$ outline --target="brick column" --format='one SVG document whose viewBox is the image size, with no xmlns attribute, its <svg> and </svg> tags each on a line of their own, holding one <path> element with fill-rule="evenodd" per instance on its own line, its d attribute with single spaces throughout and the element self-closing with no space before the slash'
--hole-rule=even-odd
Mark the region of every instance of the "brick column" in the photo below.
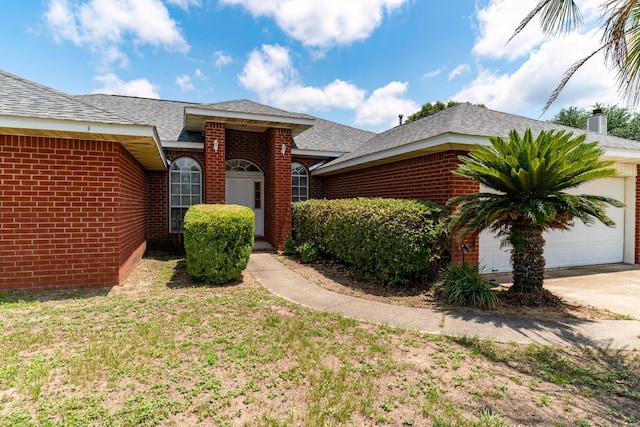
<svg viewBox="0 0 640 427">
<path fill-rule="evenodd" d="M 204 203 L 211 204 L 225 204 L 225 174 L 225 127 L 224 123 L 210 122 L 206 122 L 204 127 L 205 139 L 205 145 L 204 149 L 205 153 L 204 188 Z M 217 139 L 218 145 L 217 151 L 214 150 L 214 144 Z"/>
<path fill-rule="evenodd" d="M 265 141 L 267 170 L 265 172 L 265 237 L 276 250 L 284 250 L 284 238 L 291 234 L 291 144 L 292 138 L 290 129 L 274 128 L 267 130 Z M 284 144 L 284 154 L 281 150 Z"/>
</svg>

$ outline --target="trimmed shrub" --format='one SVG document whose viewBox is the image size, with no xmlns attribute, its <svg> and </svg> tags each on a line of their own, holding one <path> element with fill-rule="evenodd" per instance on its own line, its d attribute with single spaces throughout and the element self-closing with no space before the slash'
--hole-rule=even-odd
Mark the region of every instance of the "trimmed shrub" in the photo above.
<svg viewBox="0 0 640 427">
<path fill-rule="evenodd" d="M 439 266 L 439 261 L 447 256 L 450 247 L 447 223 L 448 213 L 444 208 L 433 203 L 398 199 L 359 198 L 355 199 L 321 200 L 311 200 L 295 203 L 293 211 L 293 223 L 296 242 L 311 242 L 320 252 L 351 266 L 357 276 L 364 278 L 372 278 L 388 284 L 400 284 L 419 278 L 435 263 Z"/>
<path fill-rule="evenodd" d="M 491 288 L 491 283 L 485 279 L 477 265 L 464 263 L 460 264 L 451 264 L 443 270 L 440 281 L 435 285 L 435 289 L 438 296 L 448 303 L 458 305 L 485 308 L 494 308 L 498 302 L 499 298 L 497 292 Z"/>
<path fill-rule="evenodd" d="M 290 255 L 295 255 L 297 251 L 296 247 L 296 243 L 294 239 L 290 236 L 286 236 L 284 239 L 284 244 L 285 254 Z"/>
<path fill-rule="evenodd" d="M 254 244 L 254 212 L 249 208 L 236 205 L 195 205 L 190 207 L 185 215 L 184 226 L 184 243 L 187 260 L 187 272 L 195 280 L 215 284 L 221 284 L 239 278 L 246 267 Z"/>
</svg>

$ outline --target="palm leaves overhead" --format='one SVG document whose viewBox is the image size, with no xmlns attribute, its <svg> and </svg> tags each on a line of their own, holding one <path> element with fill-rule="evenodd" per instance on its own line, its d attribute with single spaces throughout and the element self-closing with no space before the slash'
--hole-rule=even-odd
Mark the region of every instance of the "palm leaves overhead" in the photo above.
<svg viewBox="0 0 640 427">
<path fill-rule="evenodd" d="M 453 227 L 459 230 L 463 238 L 470 234 L 474 241 L 482 230 L 489 229 L 497 233 L 513 246 L 512 257 L 515 285 L 519 271 L 536 272 L 533 285 L 521 287 L 529 290 L 542 287 L 544 264 L 542 253 L 544 242 L 542 232 L 551 229 L 569 229 L 575 217 L 588 224 L 597 220 L 613 227 L 613 222 L 606 214 L 607 205 L 622 207 L 622 202 L 603 196 L 567 194 L 564 190 L 574 188 L 587 181 L 616 175 L 615 169 L 611 167 L 613 162 L 600 160 L 603 152 L 596 143 L 584 143 L 585 135 L 573 137 L 572 133 L 543 131 L 535 139 L 529 129 L 522 136 L 514 130 L 510 132 L 508 140 L 498 137 L 490 138 L 490 146 L 477 145 L 467 156 L 460 156 L 461 164 L 454 174 L 475 180 L 496 191 L 459 196 L 449 200 L 448 205 L 458 205 L 453 217 Z"/>
<path fill-rule="evenodd" d="M 608 64 L 618 72 L 617 85 L 622 96 L 633 107 L 640 103 L 640 0 L 604 0 L 600 8 L 602 36 L 600 46 L 587 56 L 576 61 L 564 74 L 559 84 L 552 94 L 543 109 L 543 114 L 557 98 L 570 79 L 585 63 L 599 52 L 603 51 Z M 523 30 L 536 16 L 540 18 L 540 25 L 546 36 L 557 36 L 578 29 L 582 24 L 582 17 L 579 6 L 572 0 L 540 0 L 536 6 L 521 22 L 514 32 L 510 40 Z"/>
</svg>

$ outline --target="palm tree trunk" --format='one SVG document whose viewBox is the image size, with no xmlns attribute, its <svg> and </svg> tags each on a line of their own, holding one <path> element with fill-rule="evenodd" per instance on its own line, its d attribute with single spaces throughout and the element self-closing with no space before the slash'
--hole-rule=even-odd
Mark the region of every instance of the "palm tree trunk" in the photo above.
<svg viewBox="0 0 640 427">
<path fill-rule="evenodd" d="M 510 290 L 511 292 L 526 293 L 530 294 L 541 292 L 543 286 L 545 262 L 543 252 L 545 241 L 542 235 L 542 230 L 530 229 L 520 232 L 522 237 L 521 244 L 514 245 L 512 251 L 511 258 L 513 270 L 513 285 Z M 512 232 L 518 233 L 518 230 L 512 230 Z"/>
</svg>

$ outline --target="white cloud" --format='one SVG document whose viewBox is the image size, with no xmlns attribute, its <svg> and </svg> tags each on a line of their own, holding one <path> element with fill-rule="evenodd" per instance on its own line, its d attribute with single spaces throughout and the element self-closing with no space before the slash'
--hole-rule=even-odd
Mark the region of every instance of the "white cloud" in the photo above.
<svg viewBox="0 0 640 427">
<path fill-rule="evenodd" d="M 192 76 L 185 74 L 181 75 L 176 78 L 176 84 L 180 87 L 183 92 L 190 91 L 195 89 L 195 85 L 193 83 L 194 78 L 205 80 L 206 76 L 202 72 L 200 69 L 196 69 Z"/>
<path fill-rule="evenodd" d="M 452 80 L 454 79 L 458 76 L 464 73 L 467 73 L 471 71 L 470 66 L 467 64 L 461 64 L 452 70 L 448 75 L 448 80 Z"/>
<path fill-rule="evenodd" d="M 219 70 L 223 67 L 232 63 L 233 62 L 233 58 L 231 56 L 225 55 L 223 51 L 215 51 L 214 54 L 215 61 L 214 63 L 215 67 Z"/>
<path fill-rule="evenodd" d="M 280 107 L 302 111 L 310 109 L 323 109 L 335 107 L 353 109 L 364 99 L 364 91 L 347 82 L 336 80 L 322 88 L 305 86 L 299 83 L 299 76 L 292 63 L 287 49 L 278 45 L 263 45 L 261 49 L 252 52 L 239 77 L 242 86 L 259 94 L 261 100 Z"/>
<path fill-rule="evenodd" d="M 263 45 L 261 50 L 255 50 L 251 52 L 242 72 L 239 76 L 240 83 L 246 88 L 261 94 L 261 96 L 268 96 L 271 92 L 282 89 L 287 83 L 294 82 L 297 78 L 297 74 L 294 69 L 290 59 L 288 50 L 282 46 L 276 45 Z"/>
<path fill-rule="evenodd" d="M 435 77 L 439 75 L 444 71 L 445 67 L 444 66 L 429 72 L 427 72 L 421 77 L 426 78 L 431 78 Z"/>
<path fill-rule="evenodd" d="M 544 40 L 543 34 L 536 22 L 531 23 L 511 41 L 507 43 L 514 31 L 522 20 L 537 4 L 539 0 L 523 0 L 513 1 L 491 0 L 485 8 L 477 11 L 477 16 L 479 28 L 479 35 L 471 52 L 479 57 L 498 58 L 504 58 L 511 60 L 527 55 Z"/>
<path fill-rule="evenodd" d="M 184 74 L 179 76 L 176 79 L 176 84 L 180 87 L 183 92 L 188 91 L 195 89 L 194 85 L 193 84 L 189 75 Z"/>
<path fill-rule="evenodd" d="M 533 105 L 537 108 L 536 113 L 540 113 L 547 100 L 560 81 L 564 72 L 577 60 L 590 54 L 599 45 L 599 34 L 595 29 L 585 34 L 574 33 L 560 39 L 555 39 L 545 42 L 514 72 L 510 74 L 495 72 L 482 68 L 477 78 L 455 95 L 453 99 L 485 104 L 490 108 L 504 111 L 521 112 Z M 574 106 L 585 108 L 597 102 L 617 104 L 619 100 L 615 86 L 615 74 L 605 67 L 603 55 L 596 55 L 581 68 L 569 82 L 554 104 L 555 108 Z"/>
<path fill-rule="evenodd" d="M 293 65 L 287 48 L 276 45 L 264 45 L 261 49 L 252 51 L 239 78 L 242 87 L 257 93 L 262 102 L 282 108 L 296 111 L 323 110 L 334 108 L 352 110 L 356 113 L 356 124 L 387 127 L 396 125 L 398 114 L 408 115 L 419 109 L 419 105 L 412 101 L 404 98 L 407 88 L 407 83 L 393 82 L 376 90 L 367 98 L 366 90 L 359 88 L 353 84 L 339 79 L 321 87 L 307 86 L 300 82 L 299 76 Z"/>
<path fill-rule="evenodd" d="M 158 86 L 153 84 L 146 79 L 137 79 L 126 82 L 122 80 L 113 73 L 109 73 L 103 75 L 95 76 L 94 80 L 99 81 L 103 86 L 93 91 L 95 93 L 119 95 L 134 96 L 158 99 L 160 98 L 158 90 Z"/>
<path fill-rule="evenodd" d="M 177 6 L 185 10 L 188 10 L 190 6 L 200 7 L 201 5 L 201 0 L 166 0 L 167 3 Z"/>
<path fill-rule="evenodd" d="M 326 48 L 335 45 L 347 45 L 355 41 L 367 39 L 381 23 L 385 13 L 390 13 L 410 0 L 302 0 L 220 0 L 224 4 L 241 6 L 255 16 L 264 16 L 273 18 L 279 27 L 291 37 L 310 47 Z"/>
<path fill-rule="evenodd" d="M 44 17 L 56 41 L 68 40 L 80 46 L 85 46 L 102 56 L 104 51 L 110 51 L 112 55 L 102 60 L 107 61 L 115 59 L 122 62 L 126 56 L 120 48 L 130 37 L 134 46 L 149 45 L 162 48 L 171 52 L 187 53 L 190 48 L 177 24 L 170 16 L 164 4 L 159 0 L 91 0 L 71 3 L 67 0 L 49 0 L 49 7 Z"/>
<path fill-rule="evenodd" d="M 418 104 L 403 97 L 407 90 L 409 84 L 401 82 L 392 82 L 383 87 L 375 90 L 357 109 L 355 123 L 361 125 L 369 125 L 378 126 L 383 125 L 390 127 L 397 125 L 399 120 L 398 116 L 401 114 L 405 117 L 417 111 L 421 107 Z"/>
</svg>

